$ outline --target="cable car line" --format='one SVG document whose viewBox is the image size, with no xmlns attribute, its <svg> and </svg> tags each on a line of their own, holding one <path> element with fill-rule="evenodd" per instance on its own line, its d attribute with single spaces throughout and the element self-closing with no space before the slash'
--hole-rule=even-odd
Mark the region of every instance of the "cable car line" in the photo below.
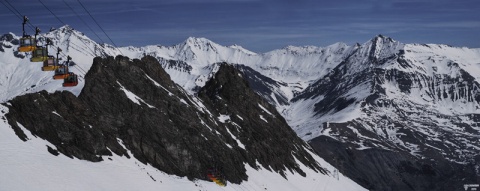
<svg viewBox="0 0 480 191">
<path fill-rule="evenodd" d="M 18 17 L 20 17 L 26 25 L 28 23 L 32 29 L 33 25 L 30 22 L 26 16 L 22 16 L 22 14 L 12 5 L 6 0 L 4 1 L 6 2 L 16 11 L 14 11 L 7 6 L 3 1 L 2 4 L 9 9 L 12 13 Z M 36 36 L 40 31 L 38 28 L 39 27 L 35 27 Z M 55 47 L 52 43 L 51 45 Z M 36 43 L 35 41 L 35 45 L 36 47 Z"/>
<path fill-rule="evenodd" d="M 55 47 L 51 41 L 47 39 L 47 44 L 45 47 L 37 46 L 36 38 L 40 31 L 37 26 L 35 29 L 35 39 L 25 33 L 25 24 L 29 23 L 32 27 L 33 26 L 29 21 L 29 19 L 24 15 L 22 25 L 23 35 L 20 41 L 19 52 L 32 52 L 32 57 L 30 61 L 34 62 L 43 61 L 44 65 L 42 68 L 43 71 L 49 71 L 51 67 L 50 62 L 54 61 L 53 62 L 53 67 L 55 71 L 54 79 L 63 79 L 64 81 L 62 85 L 64 87 L 72 87 L 78 85 L 78 75 L 72 72 L 69 72 L 68 68 L 71 57 L 67 55 L 67 62 L 62 66 L 57 66 L 59 60 L 58 56 L 62 50 L 57 47 L 57 59 L 52 58 L 53 56 L 48 56 L 48 45 Z M 5 1 L 18 13 L 16 13 L 2 2 L 12 13 L 18 17 L 22 14 L 6 0 Z M 39 1 L 46 7 L 40 0 Z"/>
<path fill-rule="evenodd" d="M 71 86 L 75 86 L 78 84 L 78 80 L 77 75 L 68 71 L 68 65 L 71 59 L 71 57 L 63 53 L 61 49 L 53 44 L 53 42 L 47 38 L 47 44 L 56 48 L 57 48 L 57 59 L 49 60 L 49 58 L 51 59 L 52 58 L 48 55 L 48 51 L 47 49 L 48 47 L 43 48 L 42 46 L 38 47 L 33 51 L 32 52 L 32 56 L 31 60 L 32 62 L 43 61 L 44 65 L 42 68 L 43 71 L 49 71 L 54 70 L 55 72 L 54 79 L 64 79 L 64 83 L 63 85 L 64 87 Z M 58 54 L 62 54 L 62 56 L 67 58 L 67 61 L 62 65 L 59 64 L 60 59 Z M 37 28 L 35 36 L 36 35 L 41 31 Z M 52 68 L 49 62 L 53 62 L 53 66 Z M 27 19 L 26 17 L 25 15 L 25 19 Z"/>
<path fill-rule="evenodd" d="M 50 10 L 41 0 L 38 0 L 53 16 L 64 25 L 68 25 L 60 19 L 55 13 L 54 14 L 52 10 L 51 12 L 51 8 Z M 86 44 L 86 43 L 82 41 L 85 45 L 92 53 L 93 56 L 95 56 L 95 52 L 87 45 Z M 76 46 L 78 46 L 77 44 Z"/>
<path fill-rule="evenodd" d="M 16 13 L 14 11 L 14 15 L 15 14 L 19 13 L 17 14 L 21 16 L 22 14 L 12 5 L 6 0 L 3 0 L 12 7 L 16 12 Z M 22 19 L 21 17 L 19 18 Z"/>
<path fill-rule="evenodd" d="M 8 6 L 2 1 L 0 1 L 6 8 L 7 6 L 7 10 L 8 9 L 16 16 L 21 20 L 23 21 L 23 15 L 22 15 L 17 11 L 19 10 L 16 10 L 7 0 L 5 0 L 12 8 Z M 28 25 L 31 30 L 35 31 L 34 26 L 33 28 L 33 24 L 32 26 L 30 22 L 29 24 L 31 25 Z M 15 11 L 13 10 L 12 9 L 13 8 L 14 9 L 15 9 Z"/>
<path fill-rule="evenodd" d="M 17 13 L 19 14 L 17 15 L 22 15 L 13 5 L 12 6 L 8 0 L 3 0 L 12 7 L 16 12 Z"/>
<path fill-rule="evenodd" d="M 97 57 L 96 56 L 95 54 L 91 48 L 87 46 L 87 48 L 90 50 L 88 51 L 84 48 L 77 44 L 72 42 L 71 40 L 70 42 L 69 42 L 71 46 L 69 47 L 80 52 L 82 52 L 93 57 Z M 84 44 L 86 45 L 85 42 Z"/>
<path fill-rule="evenodd" d="M 103 32 L 112 43 L 115 47 L 121 54 L 122 56 L 124 55 L 120 49 L 118 47 L 108 35 L 105 31 L 99 24 L 91 14 L 81 2 L 80 0 L 77 0 L 78 2 L 88 14 L 97 25 Z"/>
<path fill-rule="evenodd" d="M 47 38 L 45 47 L 41 46 L 37 46 L 37 42 L 36 38 L 40 31 L 38 27 L 35 27 L 35 39 L 25 33 L 25 24 L 28 23 L 30 28 L 33 28 L 33 26 L 29 21 L 29 19 L 25 16 L 23 16 L 23 36 L 21 42 L 30 42 L 30 44 L 25 43 L 24 45 L 20 44 L 22 48 L 23 52 L 32 52 L 32 57 L 29 61 L 36 62 L 43 62 L 44 64 L 41 71 L 50 71 L 55 70 L 55 75 L 52 77 L 55 79 L 64 79 L 63 87 L 69 87 L 78 85 L 78 75 L 74 73 L 69 71 L 70 62 L 72 58 L 69 56 L 63 53 L 59 47 L 55 46 L 51 40 Z M 78 2 L 107 37 L 112 43 L 119 52 L 123 55 L 122 52 L 99 24 L 93 17 L 83 4 L 78 0 Z M 1 3 L 18 18 L 22 18 L 22 14 L 12 5 L 6 0 L 4 1 L 10 5 L 10 7 L 3 2 Z M 57 60 L 52 56 L 48 55 L 48 46 L 52 46 L 57 48 Z M 55 18 L 63 24 L 66 25 L 59 17 L 40 0 L 38 0 Z M 99 37 L 83 19 L 64 1 L 64 2 L 87 26 L 89 28 Z M 71 65 L 76 68 L 80 73 L 84 73 L 85 76 L 87 72 L 83 68 L 75 64 L 76 65 Z M 60 53 L 63 57 L 67 57 L 67 61 L 65 61 L 63 65 L 59 64 L 60 59 L 59 57 Z M 85 51 L 89 52 L 87 50 L 73 43 L 71 44 L 78 47 L 79 52 Z M 94 57 L 96 53 L 83 41 L 82 41 L 91 52 Z M 103 42 L 104 41 L 100 38 L 98 39 Z M 106 53 L 102 52 L 105 56 Z"/>
<path fill-rule="evenodd" d="M 101 42 L 105 44 L 105 43 L 99 36 L 85 21 L 86 20 L 83 20 L 75 10 L 64 0 L 63 1 L 67 7 L 69 7 L 72 11 L 82 22 L 84 24 L 91 30 L 89 31 L 92 31 Z"/>
<path fill-rule="evenodd" d="M 52 10 L 47 7 L 49 6 L 46 6 L 41 0 L 37 0 L 54 16 L 54 17 L 64 25 L 66 25 L 66 23 L 61 20 L 56 14 L 51 11 Z M 84 41 L 80 41 L 90 50 L 91 53 L 88 54 L 90 54 L 95 57 L 96 56 L 95 51 L 90 48 Z M 89 52 L 85 50 L 86 49 L 79 47 L 81 46 L 74 44 L 72 41 L 71 43 L 76 46 L 77 46 L 80 52 L 83 51 L 80 49 L 82 49 L 88 53 Z M 63 54 L 63 51 L 62 53 L 65 57 L 66 55 Z"/>
<path fill-rule="evenodd" d="M 75 67 L 80 71 L 82 72 L 82 70 L 85 76 L 87 73 L 83 68 L 78 65 L 74 65 L 74 67 Z"/>
<path fill-rule="evenodd" d="M 6 8 L 7 6 L 7 10 L 8 8 L 13 14 L 14 12 L 15 17 L 16 16 L 21 20 L 23 20 L 23 18 L 17 14 L 9 7 L 4 3 L 6 2 L 0 1 Z"/>
<path fill-rule="evenodd" d="M 66 25 L 63 21 L 52 12 L 41 0 L 37 0 L 52 14 L 52 15 L 64 25 Z"/>
<path fill-rule="evenodd" d="M 94 33 L 97 38 L 104 44 L 106 44 L 103 40 L 90 26 L 87 22 L 83 19 L 82 18 L 65 0 L 63 0 L 63 1 L 68 8 L 75 14 L 80 21 L 82 21 L 83 24 L 87 26 L 92 33 Z M 106 53 L 105 52 L 101 52 L 101 53 L 103 57 L 107 57 Z M 93 55 L 96 56 L 95 51 L 92 50 Z"/>
<path fill-rule="evenodd" d="M 10 5 L 13 9 L 14 11 L 15 9 L 16 13 L 12 11 L 14 14 L 18 13 L 18 17 L 22 18 L 20 19 L 23 20 L 24 15 L 23 15 L 7 0 L 5 0 L 6 3 Z M 35 26 L 33 26 L 29 21 L 26 22 L 29 24 L 29 28 L 34 31 L 37 31 L 35 30 Z"/>
</svg>

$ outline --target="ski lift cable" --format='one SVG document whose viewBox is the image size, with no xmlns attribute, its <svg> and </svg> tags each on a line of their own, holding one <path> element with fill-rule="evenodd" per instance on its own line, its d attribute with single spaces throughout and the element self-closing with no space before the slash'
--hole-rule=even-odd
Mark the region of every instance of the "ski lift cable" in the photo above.
<svg viewBox="0 0 480 191">
<path fill-rule="evenodd" d="M 64 25 L 66 25 L 63 21 L 52 12 L 41 0 L 37 0 L 52 14 L 52 15 Z"/>
<path fill-rule="evenodd" d="M 90 31 L 104 44 L 107 44 L 104 41 L 90 26 L 74 9 L 64 0 L 63 0 L 64 4 L 72 11 L 83 24 L 87 26 Z M 105 52 L 101 52 L 101 53 L 103 57 L 107 57 L 106 53 Z M 92 49 L 92 51 L 95 57 L 95 53 Z"/>
<path fill-rule="evenodd" d="M 12 5 L 11 4 L 9 1 L 5 0 L 4 0 L 6 3 L 10 5 L 13 9 L 14 10 L 15 10 L 17 14 L 18 12 L 18 15 L 23 15 Z"/>
<path fill-rule="evenodd" d="M 64 25 L 66 25 L 66 23 L 61 20 L 55 13 L 54 14 L 52 10 L 51 12 L 51 8 L 50 10 L 41 0 L 37 0 L 54 16 L 54 17 Z M 95 52 L 84 42 L 82 40 L 82 42 L 91 52 L 93 56 L 95 56 Z"/>
<path fill-rule="evenodd" d="M 87 73 L 83 68 L 78 65 L 74 65 L 74 67 L 77 67 L 77 69 L 82 71 L 84 74 L 85 76 Z"/>
<path fill-rule="evenodd" d="M 87 72 L 84 71 L 86 70 L 80 69 L 82 70 L 78 69 L 81 68 L 81 67 L 75 64 L 76 65 L 72 65 L 77 68 L 77 71 L 84 73 L 85 76 Z M 61 54 L 64 59 L 65 57 L 68 58 L 69 56 L 62 52 L 59 53 Z M 52 46 L 56 47 L 53 45 L 52 45 Z"/>
<path fill-rule="evenodd" d="M 77 67 L 81 69 L 85 74 L 86 76 L 87 71 L 80 66 L 78 64 Z"/>
<path fill-rule="evenodd" d="M 107 37 L 112 43 L 115 47 L 121 54 L 123 56 L 124 54 L 122 52 L 114 42 L 108 35 L 105 31 L 95 19 L 91 14 L 81 2 L 80 0 L 77 0 L 78 2 L 88 14 L 97 25 Z"/>
<path fill-rule="evenodd" d="M 6 9 L 9 9 L 14 15 L 23 20 L 22 15 L 22 14 L 6 0 L 4 1 L 6 2 L 16 11 L 14 11 L 9 7 L 2 1 L 1 1 L 4 6 L 8 8 Z M 62 57 L 67 57 L 67 55 L 66 55 L 62 52 L 61 51 Z M 30 28 L 34 27 L 33 26 L 29 21 L 28 23 L 30 24 Z M 59 48 L 57 47 L 56 46 L 52 44 L 51 46 L 54 46 L 52 47 Z M 78 67 L 80 68 L 79 65 Z M 84 71 L 83 68 L 82 70 Z"/>
<path fill-rule="evenodd" d="M 16 13 L 9 7 L 6 5 L 4 1 L 0 1 L 3 5 L 13 13 L 14 13 L 15 17 L 16 16 L 21 20 L 23 20 L 21 16 L 20 16 Z"/>
<path fill-rule="evenodd" d="M 12 7 L 15 11 L 14 14 L 15 12 L 19 14 L 16 16 L 21 18 L 22 21 L 23 19 L 24 14 L 23 16 L 9 1 L 5 0 L 6 3 Z M 27 20 L 28 25 L 31 30 L 35 31 L 36 34 L 36 28 L 35 26 L 31 24 L 29 20 Z"/>
<path fill-rule="evenodd" d="M 83 48 L 76 44 L 70 41 L 71 45 L 72 45 L 71 47 L 79 51 L 80 52 L 86 53 L 91 55 L 91 56 L 95 57 L 96 55 L 92 49 L 84 42 L 82 41 L 85 46 L 87 47 L 90 52 L 89 52 L 84 48 Z M 64 56 L 68 56 L 66 54 L 62 52 L 61 54 Z M 52 46 L 56 47 L 55 45 Z"/>
<path fill-rule="evenodd" d="M 4 1 L 6 2 L 16 11 L 14 11 L 9 7 L 2 1 L 1 1 L 4 6 L 8 8 L 6 9 L 8 9 L 15 15 L 22 20 L 23 20 L 23 17 L 21 13 L 13 6 L 6 0 Z M 29 22 L 27 22 L 30 24 L 30 27 L 34 26 Z M 56 46 L 52 45 L 53 46 L 55 47 Z"/>
<path fill-rule="evenodd" d="M 73 65 L 73 67 L 77 68 L 77 69 L 79 72 L 80 73 L 84 76 L 86 75 L 86 72 L 82 71 L 84 70 L 78 69 L 80 68 L 76 65 Z M 81 77 L 81 76 L 80 75 L 80 77 Z"/>
<path fill-rule="evenodd" d="M 6 0 L 3 0 L 6 2 L 12 7 L 15 11 L 14 11 L 7 6 L 4 2 L 1 3 L 6 7 L 15 15 L 22 20 L 23 20 L 23 17 L 21 13 L 12 5 Z M 30 23 L 30 28 L 34 27 L 33 26 L 28 20 L 29 25 Z M 57 46 L 51 45 L 55 47 Z M 62 54 L 65 56 L 63 53 Z"/>
<path fill-rule="evenodd" d="M 76 18 L 80 18 L 78 19 L 89 28 L 91 32 L 93 32 L 100 41 L 105 44 L 105 43 L 99 36 L 88 24 L 88 23 L 85 22 L 85 20 L 83 20 L 77 12 L 64 0 L 63 1 L 68 8 L 78 17 Z"/>
<path fill-rule="evenodd" d="M 21 20 L 23 21 L 23 15 L 21 14 L 20 13 L 17 9 L 6 0 L 4 0 L 9 6 L 10 4 L 10 7 L 6 5 L 3 1 L 1 1 L 4 6 L 8 9 L 16 16 Z M 32 30 L 35 31 L 34 26 L 29 22 L 27 23 L 30 25 L 26 25 Z M 13 11 L 12 9 L 13 7 Z"/>
<path fill-rule="evenodd" d="M 67 58 L 67 60 L 69 56 L 62 52 L 59 52 L 59 53 L 61 56 L 61 58 Z M 59 47 L 52 44 L 49 46 L 55 47 L 53 48 L 59 49 Z M 76 69 L 79 71 L 80 71 L 78 68 Z M 72 65 L 75 66 L 77 65 Z M 58 60 L 57 62 L 59 62 Z M 86 72 L 85 73 L 86 75 Z"/>
</svg>

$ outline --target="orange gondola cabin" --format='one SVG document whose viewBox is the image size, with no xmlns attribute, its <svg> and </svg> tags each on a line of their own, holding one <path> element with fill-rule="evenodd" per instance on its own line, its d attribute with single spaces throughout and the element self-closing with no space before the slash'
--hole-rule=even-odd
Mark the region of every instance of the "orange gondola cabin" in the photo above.
<svg viewBox="0 0 480 191">
<path fill-rule="evenodd" d="M 77 86 L 78 84 L 78 77 L 77 75 L 73 73 L 69 73 L 68 78 L 67 76 L 64 80 L 63 87 L 68 87 Z"/>
<path fill-rule="evenodd" d="M 222 186 L 226 186 L 226 184 L 227 184 L 223 175 L 217 170 L 219 169 L 211 168 L 207 170 L 207 174 L 208 178 L 217 184 L 217 185 Z"/>
<path fill-rule="evenodd" d="M 53 79 L 57 80 L 61 80 L 64 79 L 69 76 L 69 75 L 67 71 L 67 67 L 64 65 L 60 65 L 55 71 L 55 73 L 53 77 Z"/>
<path fill-rule="evenodd" d="M 18 48 L 18 51 L 21 52 L 31 52 L 35 50 L 36 48 L 36 35 L 34 39 L 34 37 L 32 37 L 25 32 L 25 25 L 28 21 L 28 17 L 24 16 L 22 25 L 23 27 L 23 35 L 20 39 L 20 44 Z M 39 30 L 37 27 L 37 31 L 39 32 Z"/>
<path fill-rule="evenodd" d="M 21 52 L 31 52 L 35 50 L 36 48 L 36 40 L 32 37 L 28 35 L 26 35 L 20 38 L 20 46 L 18 47 L 18 51 Z"/>
<path fill-rule="evenodd" d="M 66 60 L 65 64 L 61 65 L 55 70 L 55 75 L 54 73 L 53 79 L 58 80 L 64 79 L 68 77 L 70 73 L 69 74 L 68 67 L 69 63 L 71 59 L 71 57 L 69 56 L 67 56 L 67 62 Z"/>
</svg>

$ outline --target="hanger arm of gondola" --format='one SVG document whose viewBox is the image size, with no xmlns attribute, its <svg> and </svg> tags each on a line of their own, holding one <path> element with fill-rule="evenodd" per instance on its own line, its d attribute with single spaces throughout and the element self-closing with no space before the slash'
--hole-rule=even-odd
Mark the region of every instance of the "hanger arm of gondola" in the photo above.
<svg viewBox="0 0 480 191">
<path fill-rule="evenodd" d="M 22 27 L 23 33 L 23 37 L 24 37 L 28 36 L 25 30 L 25 23 L 26 25 L 28 21 L 28 17 L 26 16 L 24 16 L 23 19 Z"/>
</svg>

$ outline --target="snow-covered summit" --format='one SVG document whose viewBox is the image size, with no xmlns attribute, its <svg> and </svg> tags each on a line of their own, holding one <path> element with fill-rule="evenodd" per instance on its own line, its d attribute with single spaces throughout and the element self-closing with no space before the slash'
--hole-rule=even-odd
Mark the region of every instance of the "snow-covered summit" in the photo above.
<svg viewBox="0 0 480 191">
<path fill-rule="evenodd" d="M 32 189 L 41 190 L 60 190 L 55 181 L 62 182 L 63 186 L 80 190 L 111 189 L 130 189 L 141 186 L 142 190 L 238 190 L 248 186 L 248 190 L 305 190 L 321 186 L 325 190 L 365 190 L 353 182 L 334 171 L 338 171 L 313 154 L 306 143 L 298 138 L 275 109 L 252 91 L 239 72 L 231 65 L 223 64 L 216 74 L 197 96 L 188 94 L 171 80 L 156 58 L 149 56 L 133 60 L 119 56 L 104 58 L 95 58 L 87 77 L 84 89 L 77 97 L 68 92 L 57 92 L 50 94 L 44 91 L 17 97 L 0 106 L 0 117 L 1 147 L 4 163 L 0 165 L 0 169 L 13 178 L 1 178 L 0 182 L 3 188 L 14 190 Z M 226 187 L 220 187 L 208 181 L 207 175 L 212 167 L 222 173 L 228 183 Z M 26 182 L 24 177 L 41 174 L 39 186 L 36 178 Z M 249 102 L 238 102 L 237 97 L 241 97 Z M 114 184 L 112 177 L 123 182 Z M 189 180 L 175 176 L 187 176 Z M 227 119 L 217 116 L 232 116 Z M 67 173 L 74 170 L 81 173 Z M 32 161 L 33 165 L 23 165 Z M 47 169 L 43 165 L 53 165 Z"/>
<path fill-rule="evenodd" d="M 45 90 L 50 92 L 68 90 L 78 95 L 84 86 L 83 74 L 90 69 L 93 58 L 98 56 L 123 54 L 131 58 L 140 58 L 147 54 L 156 58 L 174 81 L 192 95 L 209 80 L 219 69 L 218 62 L 225 62 L 239 66 L 253 74 L 250 79 L 256 92 L 277 106 L 277 110 L 288 120 L 290 126 L 305 140 L 312 140 L 319 137 L 327 137 L 343 143 L 349 143 L 347 147 L 359 152 L 367 151 L 372 148 L 382 150 L 399 150 L 416 159 L 424 158 L 437 160 L 439 156 L 456 164 L 468 163 L 473 160 L 472 156 L 479 151 L 478 138 L 478 127 L 480 76 L 480 49 L 459 48 L 446 45 L 426 44 L 404 44 L 382 35 L 378 35 L 362 44 L 348 45 L 344 43 L 336 43 L 326 47 L 306 46 L 291 46 L 263 53 L 255 53 L 237 45 L 224 46 L 203 38 L 191 37 L 176 45 L 170 46 L 153 45 L 141 47 L 116 47 L 106 44 L 99 44 L 67 25 L 56 30 L 40 35 L 39 39 L 52 38 L 55 45 L 63 49 L 64 56 L 70 55 L 78 67 L 71 68 L 73 72 L 80 74 L 80 85 L 74 88 L 61 88 L 61 82 L 50 79 L 53 74 L 40 71 L 41 64 L 28 61 L 29 53 L 16 53 L 19 37 L 13 34 L 1 38 L 0 55 L 0 102 L 4 102 L 20 95 Z M 367 161 L 367 165 L 377 166 Z M 351 172 L 359 172 L 355 169 Z"/>
</svg>

